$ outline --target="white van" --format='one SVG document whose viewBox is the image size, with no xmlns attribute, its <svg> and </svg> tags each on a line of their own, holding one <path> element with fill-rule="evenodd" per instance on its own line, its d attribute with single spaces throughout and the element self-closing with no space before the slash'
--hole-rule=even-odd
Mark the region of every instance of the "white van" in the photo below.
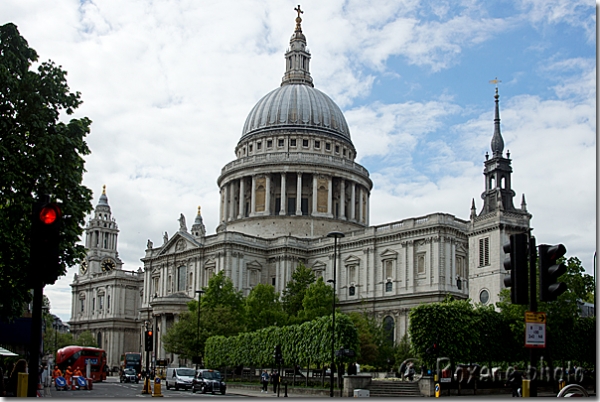
<svg viewBox="0 0 600 402">
<path fill-rule="evenodd" d="M 173 387 L 177 390 L 181 388 L 188 389 L 192 389 L 192 382 L 194 378 L 195 374 L 195 370 L 191 368 L 179 367 L 181 368 L 167 368 L 167 373 L 165 381 L 166 389 L 168 390 Z"/>
</svg>

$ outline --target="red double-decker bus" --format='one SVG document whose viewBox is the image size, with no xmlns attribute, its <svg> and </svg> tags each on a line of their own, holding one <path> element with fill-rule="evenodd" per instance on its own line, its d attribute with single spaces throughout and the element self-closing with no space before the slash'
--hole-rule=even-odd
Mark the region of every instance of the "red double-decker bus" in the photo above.
<svg viewBox="0 0 600 402">
<path fill-rule="evenodd" d="M 73 370 L 77 367 L 80 367 L 81 371 L 85 374 L 87 362 L 89 361 L 91 365 L 91 377 L 94 382 L 106 380 L 106 374 L 107 370 L 106 363 L 106 353 L 103 349 L 91 347 L 75 346 L 68 346 L 58 350 L 56 356 L 56 362 L 63 374 L 69 365 Z"/>
</svg>

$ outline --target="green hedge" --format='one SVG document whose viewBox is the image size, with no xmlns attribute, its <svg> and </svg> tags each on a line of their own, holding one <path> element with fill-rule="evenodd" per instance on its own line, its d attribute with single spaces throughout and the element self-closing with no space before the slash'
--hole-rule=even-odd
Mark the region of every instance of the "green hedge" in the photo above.
<svg viewBox="0 0 600 402">
<path fill-rule="evenodd" d="M 331 361 L 331 339 L 332 319 L 330 315 L 297 325 L 281 327 L 269 327 L 254 332 L 244 333 L 232 337 L 214 336 L 207 339 L 205 349 L 205 361 L 208 367 L 230 367 L 240 365 L 254 367 L 265 367 L 273 364 L 273 356 L 274 348 L 277 344 L 281 345 L 283 358 L 286 365 L 299 364 L 319 364 Z M 349 317 L 340 313 L 335 316 L 335 349 L 348 348 L 359 351 L 359 345 L 358 332 Z"/>
</svg>

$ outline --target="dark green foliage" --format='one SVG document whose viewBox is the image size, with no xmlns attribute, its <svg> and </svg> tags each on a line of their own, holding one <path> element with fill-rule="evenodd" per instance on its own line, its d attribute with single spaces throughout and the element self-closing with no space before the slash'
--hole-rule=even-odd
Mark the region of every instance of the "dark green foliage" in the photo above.
<svg viewBox="0 0 600 402">
<path fill-rule="evenodd" d="M 279 300 L 279 293 L 277 293 L 272 285 L 262 284 L 258 284 L 250 292 L 246 299 L 246 308 L 247 330 L 253 331 L 271 326 L 283 326 L 287 321 L 287 316 L 283 311 L 281 302 Z"/>
<path fill-rule="evenodd" d="M 332 307 L 334 292 L 332 286 L 325 284 L 322 277 L 319 277 L 317 281 L 311 284 L 306 291 L 302 303 L 303 309 L 298 312 L 298 317 L 304 321 L 310 321 L 323 316 L 330 315 L 332 311 Z M 337 296 L 336 298 L 336 304 L 338 301 Z"/>
<path fill-rule="evenodd" d="M 61 222 L 60 265 L 56 276 L 64 275 L 67 267 L 76 264 L 85 254 L 84 246 L 76 244 L 82 234 L 85 216 L 91 209 L 91 191 L 81 184 L 84 167 L 84 156 L 90 152 L 84 139 L 89 132 L 90 120 L 86 118 L 73 119 L 66 123 L 58 121 L 62 111 L 69 115 L 82 103 L 79 92 L 71 93 L 67 84 L 65 71 L 51 61 L 41 63 L 35 72 L 30 70 L 32 64 L 38 61 L 38 53 L 31 49 L 14 24 L 8 23 L 0 27 L 0 82 L 2 86 L 0 94 L 0 240 L 0 316 L 10 319 L 21 315 L 23 303 L 30 300 L 29 284 L 33 279 L 29 274 L 29 255 L 30 215 L 33 202 L 42 194 L 50 194 L 54 199 L 62 202 L 62 212 L 69 217 Z"/>
<path fill-rule="evenodd" d="M 267 367 L 274 364 L 273 353 L 275 345 L 280 344 L 282 348 L 283 360 L 287 365 L 304 363 L 321 364 L 330 362 L 331 356 L 331 335 L 332 320 L 331 315 L 301 324 L 282 327 L 268 327 L 255 332 L 243 333 L 233 337 L 215 336 L 207 340 L 205 350 L 205 358 L 207 366 L 214 367 L 236 366 L 240 365 L 258 367 Z M 358 350 L 358 334 L 351 320 L 345 314 L 336 314 L 335 330 L 335 349 L 346 347 Z"/>
<path fill-rule="evenodd" d="M 316 278 L 312 270 L 306 267 L 301 263 L 299 263 L 295 271 L 293 272 L 291 280 L 287 283 L 282 296 L 283 308 L 290 318 L 295 318 L 303 308 L 303 302 L 305 294 L 309 286 L 315 282 Z"/>
</svg>

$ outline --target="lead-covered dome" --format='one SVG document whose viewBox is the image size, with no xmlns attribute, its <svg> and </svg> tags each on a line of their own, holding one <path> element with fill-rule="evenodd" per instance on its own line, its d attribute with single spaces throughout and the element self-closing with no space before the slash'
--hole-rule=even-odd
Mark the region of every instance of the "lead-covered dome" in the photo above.
<svg viewBox="0 0 600 402">
<path fill-rule="evenodd" d="M 242 136 L 242 140 L 257 132 L 282 128 L 291 129 L 307 129 L 323 132 L 351 142 L 349 128 L 342 112 L 332 99 L 322 92 L 306 84 L 283 85 L 264 96 L 254 107 L 249 114 L 244 125 Z"/>
<path fill-rule="evenodd" d="M 306 39 L 301 30 L 300 8 L 296 20 L 296 29 L 290 40 L 290 47 L 285 54 L 286 64 L 286 70 L 280 87 L 265 95 L 254 107 L 249 114 L 245 122 L 240 142 L 256 134 L 267 131 L 284 129 L 289 130 L 308 130 L 329 135 L 351 143 L 350 133 L 347 123 L 341 110 L 330 97 L 315 88 L 309 71 L 310 53 L 306 46 Z"/>
</svg>

